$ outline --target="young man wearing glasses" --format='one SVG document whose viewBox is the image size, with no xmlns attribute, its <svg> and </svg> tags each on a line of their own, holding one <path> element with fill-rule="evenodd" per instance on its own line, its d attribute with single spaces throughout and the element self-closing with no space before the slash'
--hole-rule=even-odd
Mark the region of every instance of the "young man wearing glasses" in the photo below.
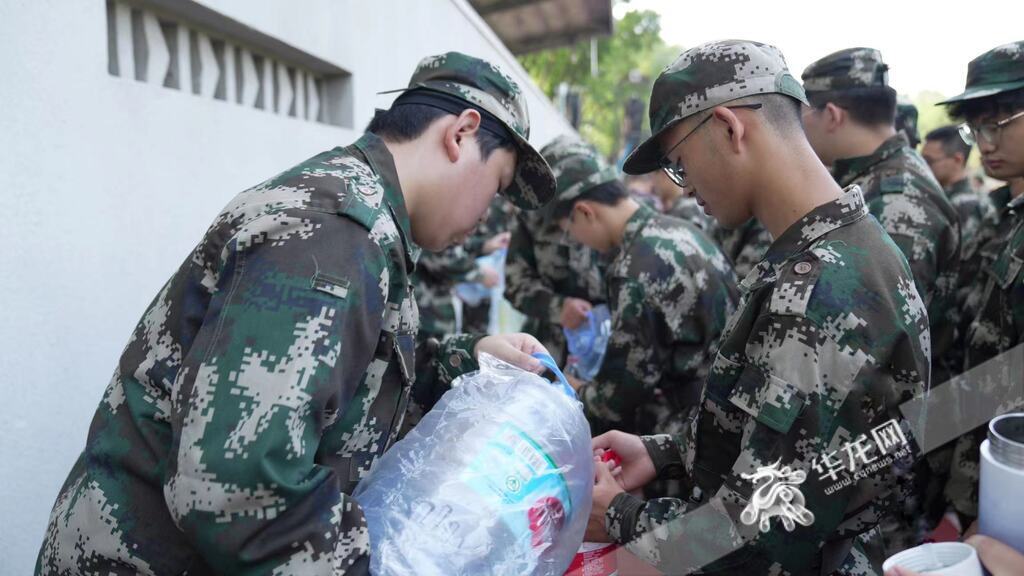
<svg viewBox="0 0 1024 576">
<path fill-rule="evenodd" d="M 1013 186 L 1024 174 L 1024 40 L 992 49 L 971 61 L 968 67 L 965 92 L 944 102 L 953 118 L 964 121 L 960 131 L 968 142 L 977 145 L 986 175 L 1009 183 L 989 194 L 996 213 L 993 236 L 979 251 L 982 272 L 968 301 L 971 320 L 966 340 L 967 351 L 966 368 L 972 368 L 1024 342 L 1024 186 Z M 987 428 L 983 426 L 971 433 L 960 437 L 957 441 L 945 495 L 965 526 L 977 515 L 979 447 Z"/>
<path fill-rule="evenodd" d="M 926 311 L 904 256 L 871 216 L 857 186 L 842 190 L 813 152 L 801 128 L 800 107 L 807 99 L 776 48 L 755 42 L 733 40 L 705 44 L 686 51 L 658 77 L 652 92 L 650 118 L 653 136 L 624 163 L 627 173 L 640 173 L 662 169 L 697 198 L 723 226 L 737 226 L 755 216 L 776 239 L 763 259 L 741 283 L 739 310 L 730 318 L 704 387 L 698 412 L 683 435 L 638 437 L 615 431 L 594 438 L 595 450 L 613 449 L 622 460 L 619 476 L 599 465 L 587 540 L 615 540 L 665 573 L 794 574 L 878 574 L 883 557 L 878 538 L 877 522 L 895 503 L 892 465 L 885 463 L 867 471 L 856 451 L 851 455 L 841 447 L 861 442 L 875 430 L 899 418 L 898 405 L 927 389 L 930 345 Z M 682 477 L 695 488 L 687 499 L 660 498 L 645 501 L 627 493 L 658 477 Z M 852 467 L 861 473 L 844 480 L 835 475 Z"/>
<path fill-rule="evenodd" d="M 967 169 L 967 163 L 973 147 L 962 135 L 958 126 L 948 125 L 934 129 L 926 135 L 921 154 L 948 197 L 958 216 L 961 235 L 961 261 L 957 286 L 956 307 L 962 311 L 966 309 L 970 294 L 977 291 L 976 286 L 982 273 L 979 248 L 990 240 L 995 231 L 995 211 L 989 199 L 975 190 Z M 964 362 L 965 342 L 970 323 L 973 319 L 970 314 L 962 313 L 957 331 L 956 341 L 948 353 L 955 358 L 953 365 L 961 370 Z"/>
</svg>

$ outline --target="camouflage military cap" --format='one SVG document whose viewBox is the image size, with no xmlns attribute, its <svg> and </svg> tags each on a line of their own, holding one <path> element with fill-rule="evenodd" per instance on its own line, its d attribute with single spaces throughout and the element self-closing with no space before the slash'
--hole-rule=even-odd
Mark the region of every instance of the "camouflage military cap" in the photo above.
<svg viewBox="0 0 1024 576">
<path fill-rule="evenodd" d="M 1024 88 L 1024 41 L 1017 41 L 994 48 L 977 57 L 969 63 L 965 91 L 961 94 L 940 103 L 946 104 L 996 95 L 1002 92 Z"/>
<path fill-rule="evenodd" d="M 703 44 L 685 51 L 658 76 L 652 91 L 649 114 L 652 136 L 640 145 L 627 159 L 622 169 L 628 174 L 642 174 L 658 169 L 661 155 L 658 140 L 662 133 L 687 117 L 740 98 L 761 94 L 781 93 L 806 103 L 806 98 L 800 85 L 788 70 L 782 53 L 773 46 L 751 41 L 727 40 Z"/>
<path fill-rule="evenodd" d="M 921 140 L 918 128 L 919 111 L 914 104 L 902 100 L 897 102 L 897 107 L 895 121 L 895 127 L 897 131 L 901 131 L 906 134 L 911 146 L 915 147 L 919 144 Z"/>
<path fill-rule="evenodd" d="M 518 157 L 514 183 L 502 193 L 514 204 L 523 209 L 530 210 L 542 207 L 552 199 L 555 193 L 555 180 L 549 167 L 542 157 L 528 142 L 530 128 L 526 99 L 518 84 L 498 67 L 484 60 L 457 52 L 448 53 L 426 57 L 419 63 L 406 88 L 390 92 L 404 92 L 417 89 L 431 90 L 459 98 L 489 113 L 508 130 L 515 141 Z"/>
<path fill-rule="evenodd" d="M 802 77 L 804 90 L 808 93 L 835 91 L 846 91 L 855 89 L 879 86 L 888 86 L 888 65 L 884 63 L 880 51 L 872 48 L 857 47 L 837 51 L 814 62 L 804 70 Z"/>
<path fill-rule="evenodd" d="M 564 135 L 558 137 L 541 149 L 541 154 L 551 167 L 556 180 L 557 195 L 552 207 L 569 203 L 587 191 L 599 185 L 620 179 L 617 168 L 608 164 L 594 148 L 577 137 Z"/>
</svg>

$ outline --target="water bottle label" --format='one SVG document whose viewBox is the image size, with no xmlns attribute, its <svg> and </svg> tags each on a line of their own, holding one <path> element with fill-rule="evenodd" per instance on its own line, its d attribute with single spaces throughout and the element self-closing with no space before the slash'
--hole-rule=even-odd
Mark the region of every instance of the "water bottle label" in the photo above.
<svg viewBox="0 0 1024 576">
<path fill-rule="evenodd" d="M 486 443 L 466 470 L 461 480 L 484 499 L 514 534 L 530 535 L 530 543 L 535 548 L 549 545 L 571 513 L 571 500 L 566 480 L 550 456 L 530 436 L 513 424 L 505 423 L 490 441 Z"/>
</svg>

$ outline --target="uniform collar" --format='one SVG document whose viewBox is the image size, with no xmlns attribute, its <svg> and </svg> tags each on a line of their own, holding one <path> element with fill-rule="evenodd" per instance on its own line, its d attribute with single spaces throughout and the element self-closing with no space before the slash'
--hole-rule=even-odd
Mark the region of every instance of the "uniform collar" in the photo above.
<svg viewBox="0 0 1024 576">
<path fill-rule="evenodd" d="M 832 168 L 833 177 L 840 186 L 846 187 L 858 178 L 865 174 L 873 167 L 909 147 L 909 142 L 904 134 L 900 132 L 885 141 L 870 155 L 843 159 L 835 161 Z"/>
<path fill-rule="evenodd" d="M 372 133 L 366 132 L 352 146 L 358 150 L 374 172 L 378 177 L 384 191 L 384 199 L 398 227 L 407 259 L 407 268 L 410 272 L 414 268 L 422 249 L 413 242 L 411 232 L 411 225 L 393 157 L 382 139 Z"/>
<path fill-rule="evenodd" d="M 996 209 L 997 214 L 999 214 L 1001 219 L 1003 214 L 1009 211 L 1024 208 L 1024 194 L 1013 199 L 1009 185 L 1005 185 L 996 189 L 989 193 L 989 197 L 991 202 Z"/>
<path fill-rule="evenodd" d="M 854 185 L 845 189 L 843 195 L 837 199 L 818 206 L 788 228 L 772 243 L 761 262 L 743 280 L 741 286 L 744 290 L 749 290 L 759 283 L 772 277 L 779 266 L 804 251 L 814 242 L 832 231 L 850 224 L 866 216 L 868 212 L 860 187 Z"/>
<path fill-rule="evenodd" d="M 638 201 L 639 207 L 636 211 L 627 221 L 623 233 L 622 241 L 619 246 L 610 251 L 607 261 L 612 262 L 619 258 L 623 254 L 628 254 L 633 244 L 646 224 L 655 214 L 654 210 Z"/>
</svg>

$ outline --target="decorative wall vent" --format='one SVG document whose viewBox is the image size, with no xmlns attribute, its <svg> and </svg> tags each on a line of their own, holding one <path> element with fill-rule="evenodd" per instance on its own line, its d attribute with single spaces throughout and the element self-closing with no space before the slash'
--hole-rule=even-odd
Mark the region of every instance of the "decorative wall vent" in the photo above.
<svg viewBox="0 0 1024 576">
<path fill-rule="evenodd" d="M 221 14 L 192 0 L 107 0 L 108 71 L 111 75 L 161 86 L 294 118 L 351 128 L 353 123 L 351 75 L 347 71 Z"/>
</svg>

